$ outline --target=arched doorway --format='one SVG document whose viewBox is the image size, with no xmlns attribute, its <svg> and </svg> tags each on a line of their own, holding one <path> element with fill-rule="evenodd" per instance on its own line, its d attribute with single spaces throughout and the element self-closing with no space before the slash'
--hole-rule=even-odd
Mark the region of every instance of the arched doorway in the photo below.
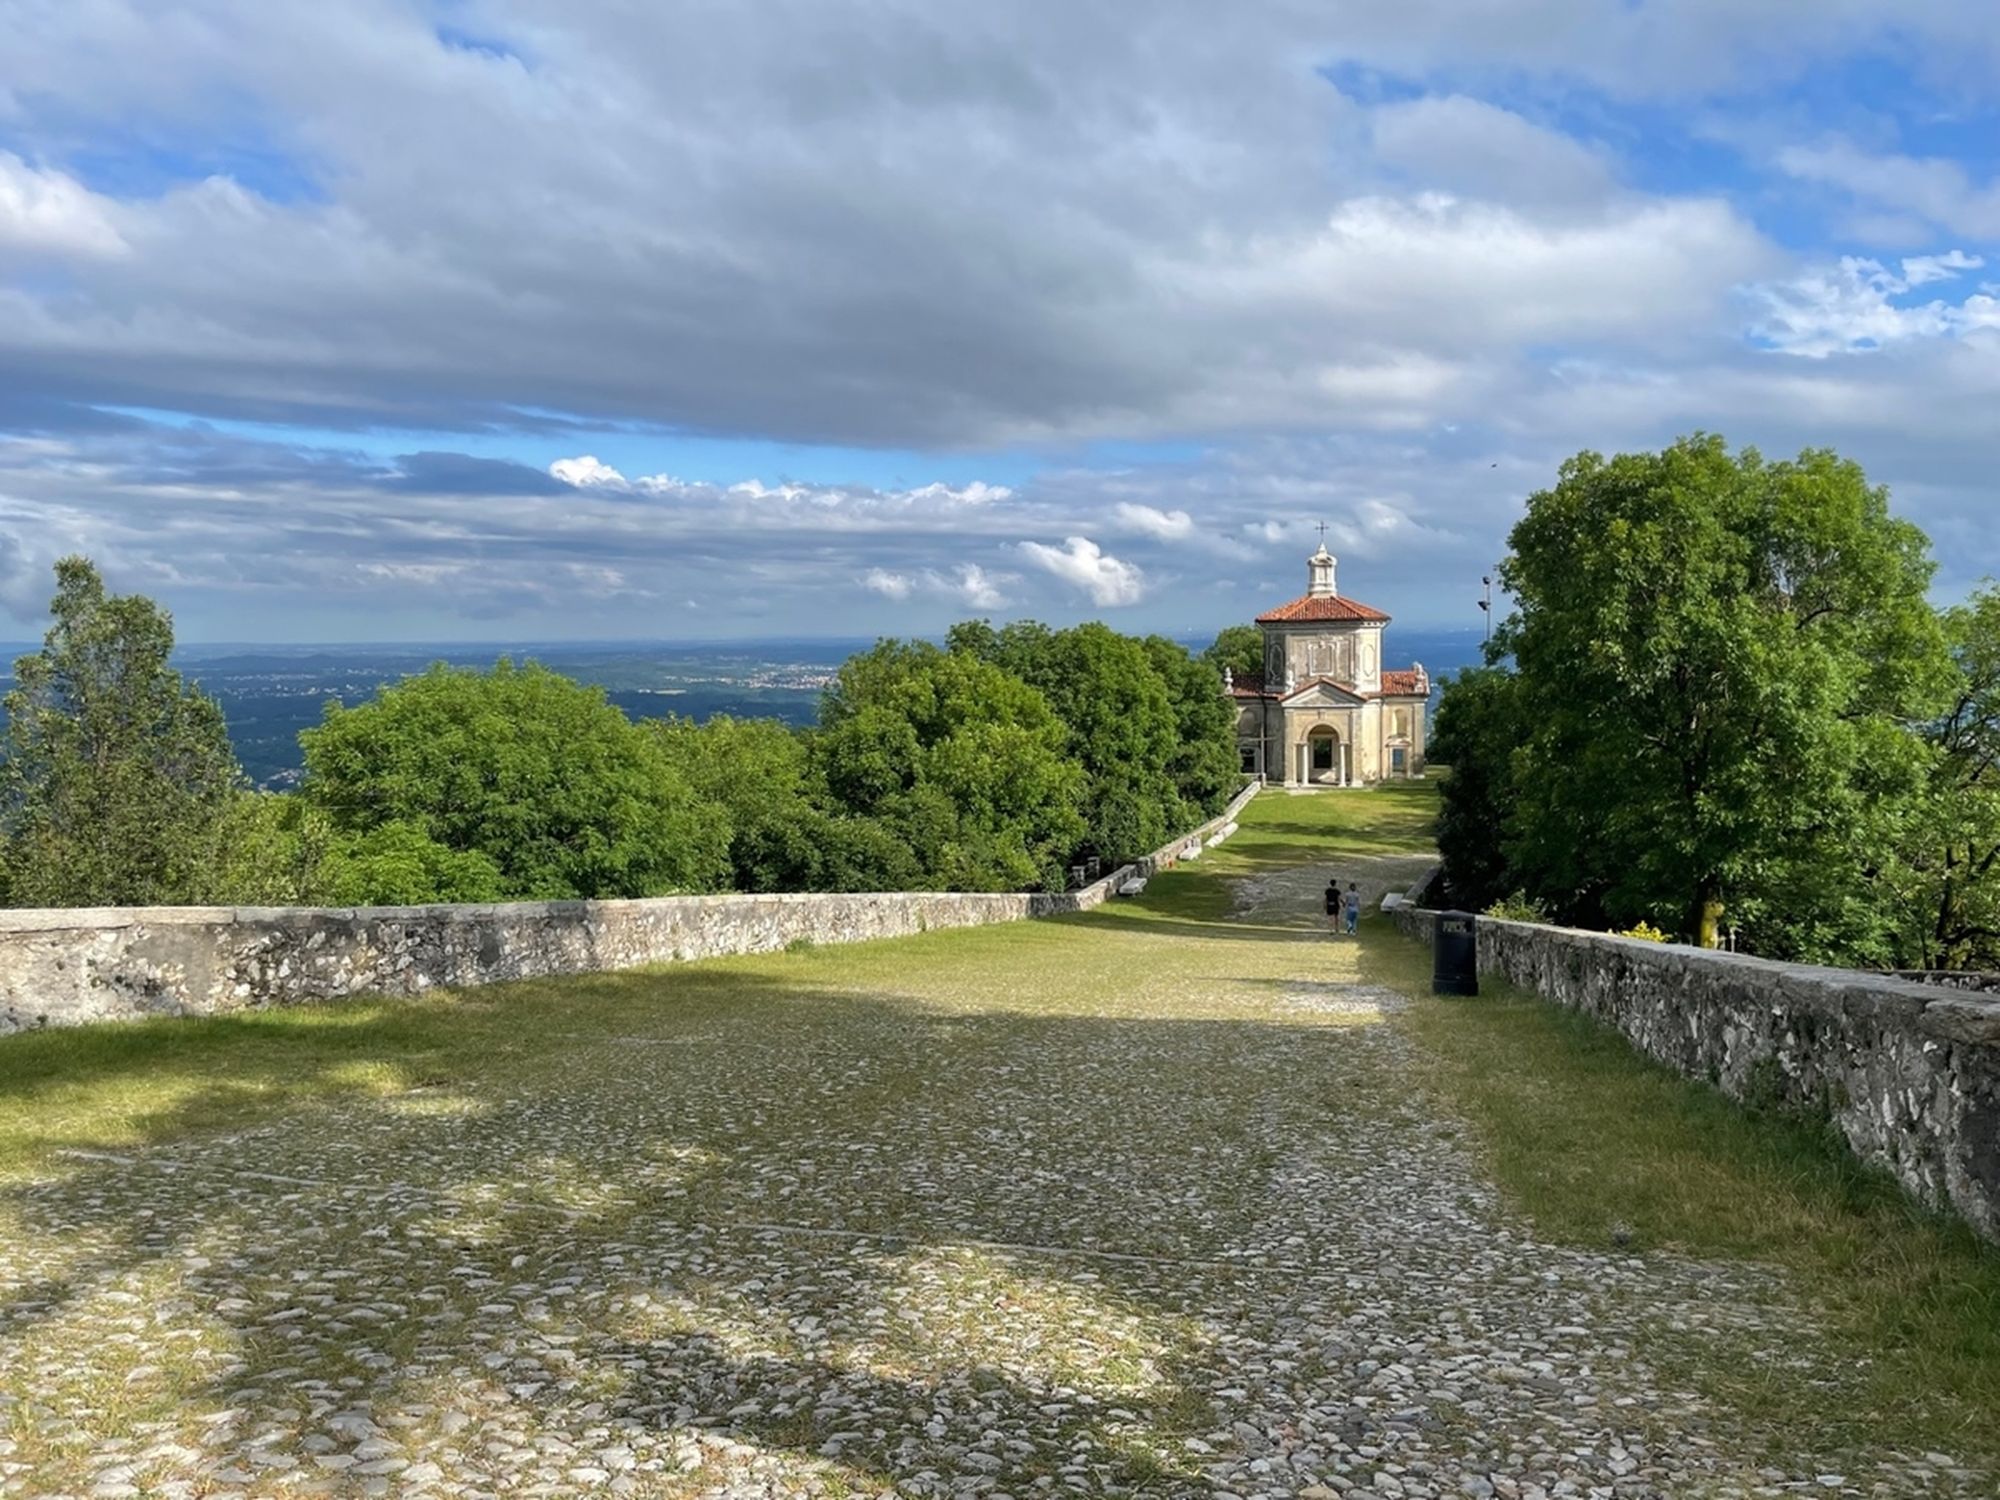
<svg viewBox="0 0 2000 1500">
<path fill-rule="evenodd" d="M 1343 761 L 1340 735 L 1331 725 L 1317 725 L 1308 732 L 1306 748 L 1307 778 L 1310 782 L 1321 784 L 1339 784 L 1343 779 Z"/>
</svg>

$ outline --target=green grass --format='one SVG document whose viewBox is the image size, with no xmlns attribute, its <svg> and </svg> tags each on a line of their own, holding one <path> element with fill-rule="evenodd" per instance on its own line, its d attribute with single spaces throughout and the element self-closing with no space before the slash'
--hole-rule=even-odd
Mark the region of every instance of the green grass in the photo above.
<svg viewBox="0 0 2000 1500">
<path fill-rule="evenodd" d="M 1686 1080 L 1638 1054 L 1620 1034 L 1587 1017 L 1485 980 L 1477 1000 L 1428 997 L 1429 952 L 1384 928 L 1363 948 L 1362 973 L 1420 999 L 1406 1019 L 1430 1058 L 1430 1081 L 1473 1125 L 1484 1155 L 1506 1196 L 1545 1239 L 1598 1249 L 1612 1246 L 1614 1233 L 1632 1249 L 1781 1267 L 1848 1373 L 1839 1389 L 1801 1380 L 1742 1349 L 1734 1360 L 1709 1351 L 1697 1361 L 1678 1340 L 1660 1339 L 1648 1356 L 1766 1430 L 1829 1449 L 1872 1445 L 1949 1451 L 1992 1466 L 2000 1457 L 2000 1254 L 1957 1221 L 1919 1208 L 1886 1173 L 1864 1167 L 1822 1123 L 1744 1108 L 1705 1083 Z"/>
</svg>

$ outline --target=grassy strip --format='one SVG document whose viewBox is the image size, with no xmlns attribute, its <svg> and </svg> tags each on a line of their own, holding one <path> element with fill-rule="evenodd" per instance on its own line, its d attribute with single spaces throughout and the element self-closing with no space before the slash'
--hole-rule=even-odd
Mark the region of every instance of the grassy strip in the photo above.
<svg viewBox="0 0 2000 1500">
<path fill-rule="evenodd" d="M 1663 1339 L 1650 1356 L 1764 1428 L 1813 1444 L 1947 1450 L 1979 1464 L 2000 1464 L 2000 1255 L 1960 1223 L 1920 1210 L 1887 1174 L 1863 1166 L 1824 1124 L 1744 1107 L 1641 1056 L 1620 1034 L 1592 1019 L 1488 981 L 1475 1001 L 1428 997 L 1429 953 L 1383 926 L 1363 953 L 1363 974 L 1419 998 L 1408 1021 L 1433 1063 L 1433 1082 L 1473 1124 L 1498 1182 L 1543 1238 L 1598 1249 L 1618 1240 L 1709 1259 L 1780 1265 L 1849 1366 L 1852 1378 L 1836 1392 L 1751 1358 L 1729 1359 Z"/>
</svg>

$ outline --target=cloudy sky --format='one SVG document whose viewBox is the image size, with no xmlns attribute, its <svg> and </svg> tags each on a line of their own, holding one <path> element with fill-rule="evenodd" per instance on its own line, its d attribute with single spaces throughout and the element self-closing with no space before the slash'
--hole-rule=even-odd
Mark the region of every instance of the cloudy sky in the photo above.
<svg viewBox="0 0 2000 1500">
<path fill-rule="evenodd" d="M 978 7 L 909 0 L 0 0 L 0 635 L 29 633 L 57 555 L 78 549 L 169 605 L 192 640 L 701 637 L 932 631 L 965 614 L 1103 617 L 1127 629 L 1207 630 L 1301 591 L 1315 523 L 1329 525 L 1345 590 L 1421 625 L 1477 624 L 1476 584 L 1527 494 L 1571 451 L 1652 445 L 1702 427 L 1777 453 L 1827 443 L 1859 459 L 1936 538 L 1946 596 L 1999 569 L 2000 37 L 1989 0 L 1087 0 Z"/>
</svg>

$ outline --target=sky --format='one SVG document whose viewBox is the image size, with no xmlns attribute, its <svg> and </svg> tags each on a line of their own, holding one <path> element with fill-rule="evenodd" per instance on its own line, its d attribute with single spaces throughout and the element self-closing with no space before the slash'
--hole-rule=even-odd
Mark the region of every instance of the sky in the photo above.
<svg viewBox="0 0 2000 1500">
<path fill-rule="evenodd" d="M 59 555 L 88 553 L 115 587 L 160 598 L 188 641 L 633 639 L 933 633 L 968 614 L 1199 633 L 1299 595 L 1322 522 L 1346 592 L 1423 627 L 1478 626 L 1477 593 L 1524 502 L 1572 452 L 1641 449 L 1702 429 L 1777 456 L 1828 445 L 1857 460 L 1934 539 L 1947 600 L 1999 570 L 2000 38 L 1989 0 L 1241 0 L 1088 0 L 980 7 L 897 0 L 0 0 L 0 635 L 38 626 Z"/>
</svg>

